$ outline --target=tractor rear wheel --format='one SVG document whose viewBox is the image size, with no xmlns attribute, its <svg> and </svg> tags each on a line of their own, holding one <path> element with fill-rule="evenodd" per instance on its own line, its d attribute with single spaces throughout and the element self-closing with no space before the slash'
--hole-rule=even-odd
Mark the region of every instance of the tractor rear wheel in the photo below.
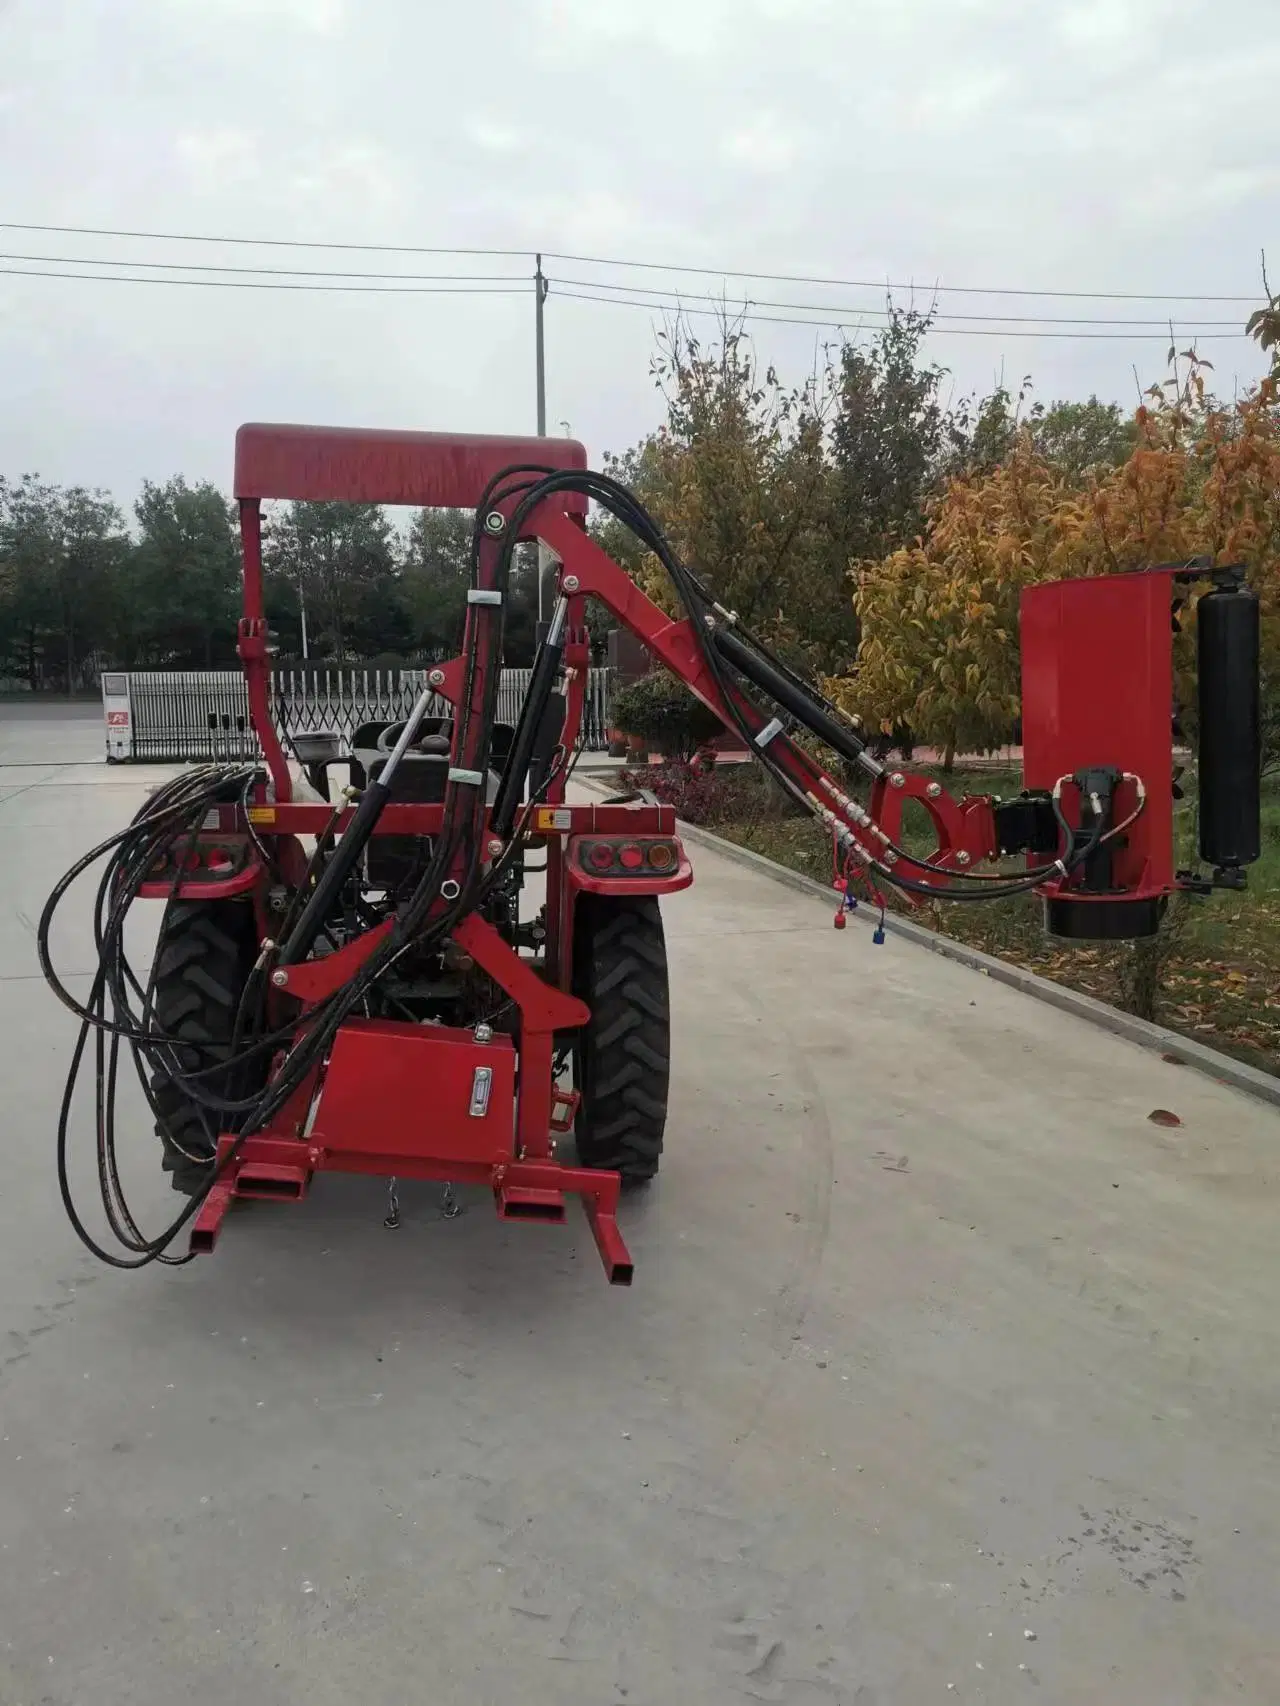
<svg viewBox="0 0 1280 1706">
<path fill-rule="evenodd" d="M 227 1059 L 241 997 L 257 956 L 258 944 L 252 903 L 238 900 L 203 902 L 173 901 L 167 906 L 160 937 L 152 1010 L 157 1030 L 202 1046 L 175 1049 L 178 1067 L 189 1072 Z M 207 1181 L 219 1130 L 236 1130 L 240 1118 L 201 1108 L 166 1071 L 152 1074 L 152 1096 L 158 1117 L 157 1132 L 163 1143 L 163 1165 L 174 1190 L 191 1196 Z M 247 1066 L 225 1073 L 211 1073 L 201 1084 L 212 1095 L 234 1099 L 251 1095 L 266 1079 L 269 1061 L 265 1053 Z"/>
<path fill-rule="evenodd" d="M 605 896 L 585 894 L 578 899 L 574 926 L 575 958 L 574 992 L 591 1007 L 591 1019 L 576 1035 L 576 1077 L 581 1099 L 577 1121 L 577 1150 L 583 1167 L 619 1171 L 625 1185 L 649 1181 L 658 1171 L 667 1111 L 670 1050 L 670 1027 L 666 949 L 659 903 L 654 896 Z"/>
</svg>

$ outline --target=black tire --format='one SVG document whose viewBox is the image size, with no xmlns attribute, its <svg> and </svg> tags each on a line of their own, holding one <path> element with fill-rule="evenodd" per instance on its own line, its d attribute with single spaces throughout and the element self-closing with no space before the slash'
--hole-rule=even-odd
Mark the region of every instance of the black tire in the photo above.
<svg viewBox="0 0 1280 1706">
<path fill-rule="evenodd" d="M 241 997 L 257 955 L 258 945 L 252 905 L 246 900 L 207 902 L 174 901 L 167 907 L 161 933 L 153 1006 L 154 1021 L 158 1031 L 212 1047 L 177 1049 L 177 1065 L 188 1070 L 209 1066 L 228 1056 L 230 1042 Z M 238 1118 L 202 1110 L 166 1072 L 154 1072 L 151 1085 L 163 1150 L 163 1165 L 174 1190 L 190 1196 L 207 1181 L 218 1129 L 237 1130 Z M 265 1054 L 234 1073 L 213 1073 L 201 1083 L 210 1094 L 235 1098 L 249 1095 L 265 1081 L 269 1063 Z"/>
<path fill-rule="evenodd" d="M 582 1098 L 577 1117 L 577 1151 L 583 1167 L 618 1171 L 627 1186 L 649 1181 L 658 1171 L 667 1113 L 670 1053 L 670 1027 L 666 947 L 657 897 L 584 895 L 576 902 L 574 991 L 591 1007 L 591 1018 L 578 1034 L 575 1052 L 577 1083 Z"/>
</svg>

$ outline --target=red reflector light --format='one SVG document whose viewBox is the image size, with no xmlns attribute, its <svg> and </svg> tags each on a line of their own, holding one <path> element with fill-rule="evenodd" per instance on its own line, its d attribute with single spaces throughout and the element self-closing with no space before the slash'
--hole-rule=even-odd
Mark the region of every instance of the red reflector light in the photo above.
<svg viewBox="0 0 1280 1706">
<path fill-rule="evenodd" d="M 641 847 L 635 844 L 626 844 L 619 849 L 617 856 L 618 863 L 626 870 L 633 871 L 640 869 L 645 861 L 645 856 Z"/>
<path fill-rule="evenodd" d="M 664 871 L 668 870 L 675 864 L 675 850 L 669 843 L 655 842 L 649 845 L 647 856 L 650 867 L 655 870 Z"/>
<path fill-rule="evenodd" d="M 598 842 L 590 846 L 587 852 L 587 862 L 592 869 L 599 871 L 608 870 L 614 863 L 614 850 L 608 843 Z"/>
</svg>

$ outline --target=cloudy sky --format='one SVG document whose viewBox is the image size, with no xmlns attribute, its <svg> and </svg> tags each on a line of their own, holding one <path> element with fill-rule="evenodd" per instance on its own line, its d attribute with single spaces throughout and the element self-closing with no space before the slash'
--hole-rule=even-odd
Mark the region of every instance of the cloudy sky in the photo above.
<svg viewBox="0 0 1280 1706">
<path fill-rule="evenodd" d="M 931 341 L 961 391 L 1033 374 L 1038 395 L 1132 397 L 1164 368 L 1166 316 L 1197 326 L 1224 390 L 1257 375 L 1257 354 L 1235 331 L 1249 298 L 1260 289 L 1259 250 L 1270 245 L 1280 270 L 1280 18 L 1269 0 L 0 0 L 0 222 L 342 243 L 523 251 L 507 257 L 178 244 L 0 229 L 0 269 L 123 272 L 119 261 L 376 273 L 464 274 L 487 294 L 353 294 L 0 275 L 0 471 L 105 485 L 129 501 L 141 480 L 180 472 L 229 484 L 232 433 L 244 418 L 518 433 L 534 428 L 532 249 L 606 259 L 549 261 L 548 414 L 553 432 L 565 421 L 595 454 L 631 443 L 658 419 L 648 367 L 658 309 L 632 305 L 645 292 L 748 293 L 774 318 L 755 327 L 760 353 L 799 379 L 826 332 L 782 323 L 811 302 L 851 329 L 872 322 L 889 280 L 927 302 L 934 286 L 1183 295 L 1183 302 L 945 293 L 951 328 Z M 869 288 L 741 278 L 742 271 L 870 282 Z M 1029 325 L 1038 319 L 1039 330 L 1107 332 L 1106 338 L 1015 336 Z M 628 270 L 624 260 L 710 271 Z M 221 274 L 264 285 L 280 273 Z"/>
</svg>

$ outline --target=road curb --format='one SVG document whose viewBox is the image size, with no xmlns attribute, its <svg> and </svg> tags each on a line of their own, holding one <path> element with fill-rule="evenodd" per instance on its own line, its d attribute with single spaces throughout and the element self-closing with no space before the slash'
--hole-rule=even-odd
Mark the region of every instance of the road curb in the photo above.
<svg viewBox="0 0 1280 1706">
<path fill-rule="evenodd" d="M 1280 1109 L 1280 1079 L 1163 1027 L 1122 1012 L 1094 998 L 958 942 L 909 919 L 890 913 L 886 920 L 886 932 L 937 953 L 941 957 L 974 970 L 1155 1053 L 1176 1055 L 1178 1062 Z M 696 846 L 700 844 L 732 861 L 832 907 L 832 888 L 694 824 L 679 820 L 680 835 Z M 602 791 L 614 791 L 602 779 L 578 777 L 586 786 Z M 865 909 L 860 907 L 853 920 L 865 924 L 869 922 Z"/>
</svg>

